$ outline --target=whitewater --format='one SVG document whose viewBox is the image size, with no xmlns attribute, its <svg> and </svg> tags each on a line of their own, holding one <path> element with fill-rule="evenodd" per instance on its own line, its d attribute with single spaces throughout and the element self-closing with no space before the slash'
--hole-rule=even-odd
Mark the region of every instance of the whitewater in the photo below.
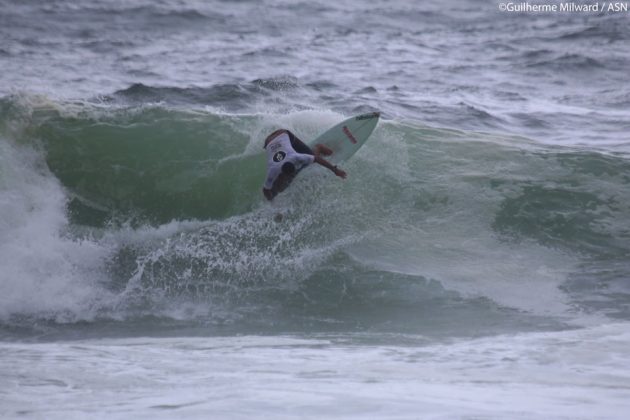
<svg viewBox="0 0 630 420">
<path fill-rule="evenodd" d="M 10 1 L 0 0 L 0 414 L 4 418 L 342 418 L 625 419 L 630 408 L 630 145 L 628 15 L 621 13 L 511 13 L 488 1 L 451 1 L 429 4 L 394 1 L 361 2 L 215 1 Z M 322 168 L 308 168 L 270 205 L 260 193 L 265 174 L 264 137 L 278 128 L 288 128 L 307 141 L 351 115 L 377 110 L 383 115 L 370 140 L 343 166 L 349 177 L 341 181 Z"/>
</svg>

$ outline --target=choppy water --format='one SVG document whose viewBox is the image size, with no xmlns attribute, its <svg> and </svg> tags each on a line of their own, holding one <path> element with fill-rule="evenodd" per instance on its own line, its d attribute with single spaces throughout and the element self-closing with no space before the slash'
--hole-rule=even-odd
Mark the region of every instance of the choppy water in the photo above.
<svg viewBox="0 0 630 420">
<path fill-rule="evenodd" d="M 351 418 L 625 418 L 630 380 L 627 351 L 630 314 L 630 182 L 628 13 L 502 14 L 495 3 L 474 1 L 415 4 L 408 2 L 249 2 L 144 1 L 64 2 L 0 2 L 0 382 L 0 413 L 6 417 L 96 417 Z M 342 182 L 320 168 L 309 169 L 272 205 L 265 203 L 260 190 L 265 171 L 261 143 L 267 133 L 284 126 L 308 140 L 351 114 L 379 109 L 384 116 L 369 142 L 345 166 L 349 178 Z M 279 210 L 285 217 L 280 224 L 272 219 Z"/>
</svg>

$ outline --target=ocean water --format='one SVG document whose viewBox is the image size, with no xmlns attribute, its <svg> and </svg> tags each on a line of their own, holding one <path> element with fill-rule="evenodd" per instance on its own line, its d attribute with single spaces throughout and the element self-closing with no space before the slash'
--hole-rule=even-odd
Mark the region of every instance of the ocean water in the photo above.
<svg viewBox="0 0 630 420">
<path fill-rule="evenodd" d="M 475 0 L 434 2 L 341 0 L 336 2 L 150 0 L 71 1 L 0 0 L 0 416 L 4 418 L 129 418 L 586 419 L 626 419 L 630 410 L 630 153 L 629 12 L 518 13 L 501 11 L 498 3 Z M 349 177 L 342 181 L 322 168 L 308 168 L 270 205 L 260 194 L 266 167 L 261 144 L 267 133 L 284 126 L 307 140 L 353 114 L 379 110 L 383 117 L 367 144 L 343 166 Z"/>
</svg>

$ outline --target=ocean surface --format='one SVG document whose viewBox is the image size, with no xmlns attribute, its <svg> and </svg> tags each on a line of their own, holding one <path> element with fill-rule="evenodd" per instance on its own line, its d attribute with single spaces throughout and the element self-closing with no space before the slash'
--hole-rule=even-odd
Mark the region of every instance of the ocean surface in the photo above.
<svg viewBox="0 0 630 420">
<path fill-rule="evenodd" d="M 32 0 L 0 0 L 0 418 L 432 419 L 628 419 L 630 399 L 630 11 L 551 13 L 501 11 L 498 2 L 476 0 L 402 1 Z M 308 140 L 351 115 L 380 110 L 382 118 L 366 146 L 342 166 L 349 176 L 343 181 L 321 167 L 308 168 L 270 205 L 260 193 L 266 166 L 261 143 L 267 134 L 281 126 Z"/>
</svg>

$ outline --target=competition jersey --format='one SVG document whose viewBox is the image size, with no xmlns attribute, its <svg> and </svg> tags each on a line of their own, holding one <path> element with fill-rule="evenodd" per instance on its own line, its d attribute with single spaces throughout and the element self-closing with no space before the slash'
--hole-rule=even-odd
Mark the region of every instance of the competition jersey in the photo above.
<svg viewBox="0 0 630 420">
<path fill-rule="evenodd" d="M 282 172 L 282 165 L 287 162 L 291 162 L 295 167 L 297 173 L 304 167 L 314 162 L 314 155 L 297 153 L 292 147 L 289 136 L 286 132 L 283 132 L 268 143 L 266 147 L 267 153 L 267 163 L 268 171 L 266 181 L 264 185 L 265 189 L 271 190 L 275 181 Z"/>
</svg>

